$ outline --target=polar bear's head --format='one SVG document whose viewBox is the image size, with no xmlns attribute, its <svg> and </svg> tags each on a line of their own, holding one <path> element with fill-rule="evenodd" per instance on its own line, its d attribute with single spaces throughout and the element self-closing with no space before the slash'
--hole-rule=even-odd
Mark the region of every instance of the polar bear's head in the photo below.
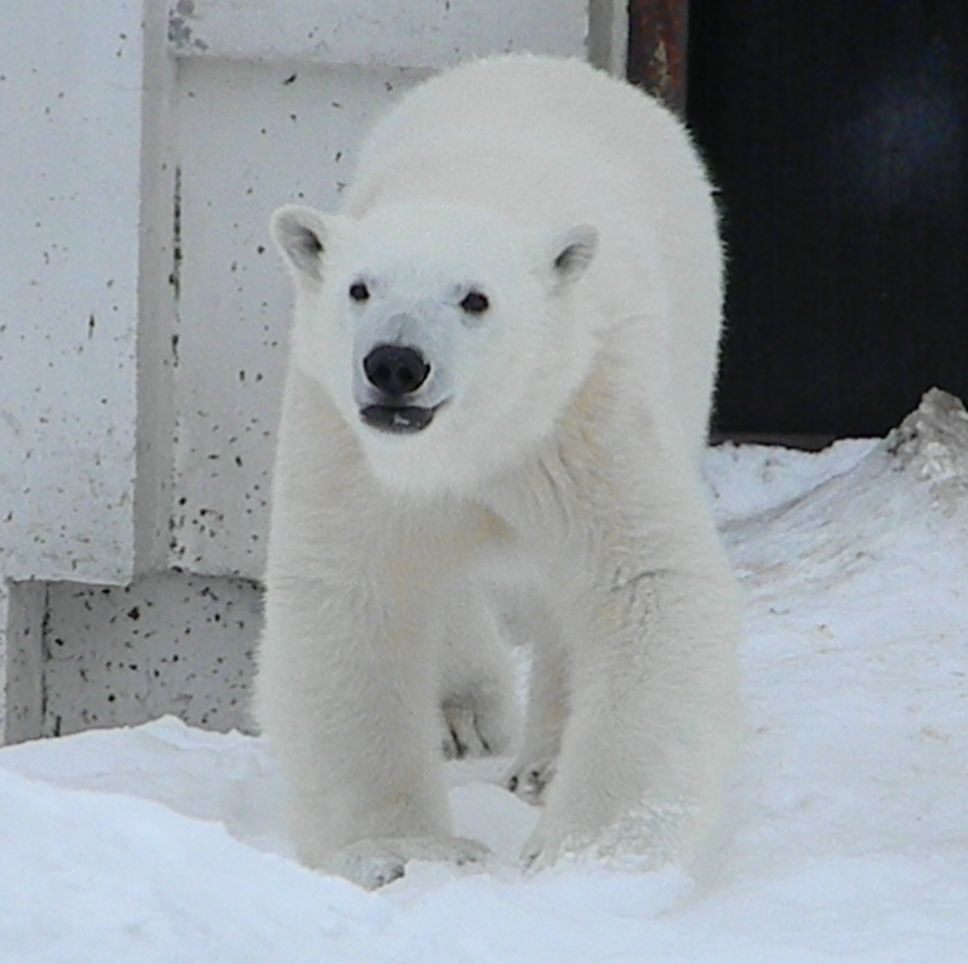
<svg viewBox="0 0 968 964">
<path fill-rule="evenodd" d="M 597 236 L 593 227 L 579 226 L 544 237 L 490 211 L 459 204 L 407 202 L 380 207 L 360 218 L 325 216 L 307 207 L 287 206 L 274 213 L 271 232 L 290 269 L 296 288 L 295 364 L 321 383 L 360 441 L 374 474 L 392 487 L 428 493 L 442 488 L 462 493 L 534 450 L 586 376 L 594 351 L 594 337 L 582 310 L 581 279 L 596 253 Z"/>
</svg>

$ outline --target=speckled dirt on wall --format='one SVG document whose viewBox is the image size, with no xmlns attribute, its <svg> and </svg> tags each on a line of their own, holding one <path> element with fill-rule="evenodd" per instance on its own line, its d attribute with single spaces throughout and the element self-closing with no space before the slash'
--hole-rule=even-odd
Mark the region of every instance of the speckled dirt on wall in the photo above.
<svg viewBox="0 0 968 964">
<path fill-rule="evenodd" d="M 286 357 L 289 311 L 286 279 L 269 241 L 267 225 L 272 208 L 290 198 L 334 210 L 351 170 L 357 144 L 370 119 L 422 75 L 390 68 L 363 72 L 303 66 L 228 63 L 198 60 L 186 62 L 180 67 L 176 106 L 179 129 L 177 319 L 171 350 L 177 411 L 173 511 L 168 549 L 171 563 L 197 573 L 260 578 L 264 564 L 270 473 Z M 302 160 L 281 170 L 274 155 L 284 143 L 286 155 Z M 232 164 L 212 164 L 213 155 L 234 159 Z"/>
<path fill-rule="evenodd" d="M 173 572 L 147 577 L 128 588 L 96 587 L 64 582 L 50 586 L 44 640 L 43 689 L 43 735 L 56 735 L 93 727 L 138 723 L 165 713 L 175 713 L 188 722 L 218 730 L 249 729 L 248 701 L 255 646 L 262 623 L 260 590 L 255 583 L 238 579 L 214 579 Z"/>
<path fill-rule="evenodd" d="M 218 728 L 245 724 L 243 699 L 260 618 L 257 581 L 262 576 L 273 442 L 284 369 L 289 312 L 287 284 L 269 244 L 267 225 L 272 208 L 290 199 L 333 210 L 351 175 L 357 143 L 374 116 L 428 72 L 467 58 L 515 48 L 582 57 L 601 2 L 583 0 L 499 1 L 480 6 L 421 0 L 391 8 L 380 0 L 294 0 L 272 7 L 257 0 L 124 0 L 96 5 L 18 1 L 11 5 L 11 36 L 0 65 L 0 133 L 19 149 L 0 153 L 0 183 L 23 186 L 6 196 L 0 236 L 0 581 L 17 605 L 0 605 L 0 666 L 5 662 L 8 739 L 139 720 L 175 710 L 187 720 Z"/>
</svg>

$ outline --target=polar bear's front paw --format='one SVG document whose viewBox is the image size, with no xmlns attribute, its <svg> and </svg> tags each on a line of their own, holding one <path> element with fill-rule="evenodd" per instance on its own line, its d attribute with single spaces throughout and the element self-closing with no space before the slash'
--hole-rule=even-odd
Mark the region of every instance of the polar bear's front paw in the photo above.
<svg viewBox="0 0 968 964">
<path fill-rule="evenodd" d="M 367 889 L 376 889 L 404 876 L 407 863 L 415 860 L 453 863 L 458 866 L 482 861 L 488 853 L 487 848 L 478 842 L 464 838 L 401 837 L 397 838 L 369 838 L 345 847 L 324 863 L 322 870 L 345 878 Z"/>
<path fill-rule="evenodd" d="M 554 800 L 556 813 L 545 812 L 523 851 L 522 860 L 527 868 L 537 870 L 549 867 L 565 856 L 593 859 L 619 859 L 641 870 L 653 870 L 677 860 L 689 852 L 701 826 L 700 811 L 694 801 L 674 798 L 660 802 L 648 799 L 636 802 L 616 814 L 605 807 L 582 811 L 580 806 L 562 806 L 561 797 Z"/>
<path fill-rule="evenodd" d="M 507 789 L 529 804 L 536 805 L 542 802 L 544 795 L 556 772 L 557 756 L 543 756 L 536 759 L 530 756 L 522 761 L 521 757 L 515 762 L 505 782 Z"/>
<path fill-rule="evenodd" d="M 499 706 L 483 706 L 475 699 L 452 699 L 444 702 L 441 708 L 443 719 L 442 750 L 447 759 L 474 758 L 501 754 L 507 750 L 511 739 L 508 724 Z"/>
</svg>

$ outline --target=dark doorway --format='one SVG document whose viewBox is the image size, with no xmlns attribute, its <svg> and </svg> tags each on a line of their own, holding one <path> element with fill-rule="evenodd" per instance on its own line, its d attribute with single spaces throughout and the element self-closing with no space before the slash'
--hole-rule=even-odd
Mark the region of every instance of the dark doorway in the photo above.
<svg viewBox="0 0 968 964">
<path fill-rule="evenodd" d="M 695 0 L 688 4 L 687 115 L 721 190 L 730 266 L 726 311 L 728 327 L 716 423 L 720 432 L 830 436 L 882 434 L 913 408 L 924 390 L 935 384 L 968 399 L 968 318 L 964 277 L 966 261 L 965 79 L 968 60 L 964 30 L 968 4 L 952 0 L 882 0 L 872 3 L 832 0 L 779 4 L 762 0 Z"/>
</svg>

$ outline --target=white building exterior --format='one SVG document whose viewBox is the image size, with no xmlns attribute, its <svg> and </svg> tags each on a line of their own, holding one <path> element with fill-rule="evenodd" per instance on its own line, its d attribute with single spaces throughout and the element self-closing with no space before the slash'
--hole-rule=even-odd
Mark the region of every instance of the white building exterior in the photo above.
<svg viewBox="0 0 968 964">
<path fill-rule="evenodd" d="M 246 725 L 247 692 L 261 619 L 258 581 L 262 572 L 270 470 L 288 327 L 288 286 L 267 238 L 268 215 L 279 203 L 299 199 L 331 209 L 351 174 L 357 143 L 373 117 L 427 73 L 494 51 L 519 50 L 581 56 L 620 72 L 624 61 L 625 5 L 617 0 L 31 0 L 4 0 L 0 66 L 0 739 L 11 741 L 177 713 L 190 722 L 221 728 Z"/>
</svg>

